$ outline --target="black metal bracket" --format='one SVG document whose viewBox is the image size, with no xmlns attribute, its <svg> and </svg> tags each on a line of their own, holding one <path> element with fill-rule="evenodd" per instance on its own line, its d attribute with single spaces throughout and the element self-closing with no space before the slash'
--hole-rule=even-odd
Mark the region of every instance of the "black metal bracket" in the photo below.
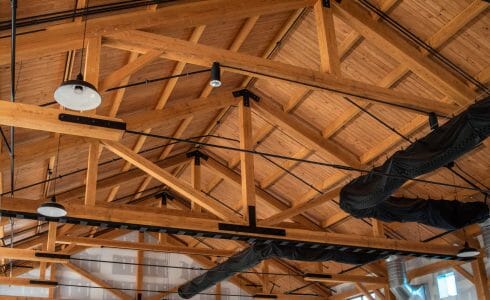
<svg viewBox="0 0 490 300">
<path fill-rule="evenodd" d="M 200 150 L 195 150 L 190 152 L 189 151 L 186 155 L 188 158 L 193 157 L 194 157 L 194 161 L 195 165 L 200 165 L 201 158 L 207 161 L 209 157 L 205 154 L 199 151 Z"/>
<path fill-rule="evenodd" d="M 58 286 L 58 282 L 57 281 L 43 280 L 35 280 L 31 279 L 29 282 L 30 284 L 37 285 L 43 285 Z"/>
<path fill-rule="evenodd" d="M 221 230 L 230 231 L 242 232 L 262 234 L 270 235 L 283 236 L 287 235 L 285 229 L 270 228 L 262 227 L 257 227 L 256 222 L 256 213 L 255 206 L 248 206 L 248 215 L 249 225 L 241 225 L 233 224 L 219 223 L 217 227 Z"/>
<path fill-rule="evenodd" d="M 432 131 L 438 128 L 439 126 L 438 122 L 438 118 L 436 114 L 434 112 L 430 112 L 428 115 L 429 124 Z"/>
<path fill-rule="evenodd" d="M 170 193 L 167 191 L 163 191 L 162 193 L 155 195 L 156 198 L 160 197 L 161 199 L 162 206 L 166 206 L 167 202 L 174 199 L 174 196 Z"/>
<path fill-rule="evenodd" d="M 277 299 L 278 297 L 277 295 L 263 294 L 256 294 L 252 296 L 252 298 L 257 299 Z"/>
<path fill-rule="evenodd" d="M 259 101 L 260 99 L 260 97 L 255 94 L 247 89 L 243 89 L 241 90 L 235 91 L 234 90 L 233 95 L 236 99 L 238 97 L 243 97 L 244 105 L 248 107 L 250 106 L 250 98 L 255 101 Z"/>
<path fill-rule="evenodd" d="M 63 113 L 60 113 L 58 119 L 61 121 L 65 122 L 81 124 L 94 126 L 115 129 L 122 130 L 126 130 L 126 122 L 121 122 L 103 119 L 94 118 L 85 116 L 75 115 Z"/>
<path fill-rule="evenodd" d="M 70 255 L 64 254 L 51 253 L 41 252 L 36 252 L 35 255 L 37 257 L 49 258 L 58 259 L 64 259 L 68 260 L 70 259 Z"/>
</svg>

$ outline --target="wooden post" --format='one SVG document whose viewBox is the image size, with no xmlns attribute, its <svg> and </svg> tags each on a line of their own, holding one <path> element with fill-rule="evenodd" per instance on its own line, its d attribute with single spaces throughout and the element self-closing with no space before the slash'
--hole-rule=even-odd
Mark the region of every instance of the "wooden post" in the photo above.
<svg viewBox="0 0 490 300">
<path fill-rule="evenodd" d="M 199 192 L 201 189 L 201 170 L 200 155 L 197 153 L 195 153 L 191 162 L 191 183 L 194 189 L 198 190 Z M 191 210 L 195 212 L 201 212 L 201 208 L 198 204 L 193 201 L 192 200 L 191 206 Z"/>
<path fill-rule="evenodd" d="M 256 220 L 249 220 L 249 214 L 253 209 L 253 218 L 255 218 L 255 192 L 254 169 L 254 164 L 253 155 L 250 153 L 240 152 L 241 170 L 242 203 L 245 221 L 254 222 Z M 239 102 L 239 115 L 240 137 L 240 149 L 253 150 L 252 128 L 251 107 L 250 99 L 247 91 L 244 91 L 243 100 Z"/>
<path fill-rule="evenodd" d="M 340 62 L 337 45 L 332 9 L 323 6 L 323 0 L 318 0 L 314 7 L 316 22 L 317 32 L 319 43 L 321 71 L 325 72 L 329 72 L 334 75 L 341 75 L 340 66 Z"/>
<path fill-rule="evenodd" d="M 373 235 L 377 237 L 385 237 L 385 233 L 383 225 L 383 222 L 376 219 L 372 219 L 372 223 Z"/>
<path fill-rule="evenodd" d="M 484 263 L 483 258 L 480 257 L 471 263 L 473 271 L 473 275 L 475 282 L 475 286 L 477 293 L 478 299 L 481 300 L 490 300 L 490 291 L 488 285 L 488 280 Z"/>
<path fill-rule="evenodd" d="M 48 236 L 47 241 L 43 245 L 44 250 L 50 252 L 54 252 L 55 250 L 56 235 L 57 229 L 57 223 L 55 222 L 49 222 L 48 232 Z M 39 276 L 41 280 L 44 280 L 46 276 L 46 272 L 47 264 L 46 262 L 41 262 L 40 265 L 40 276 Z"/>
</svg>

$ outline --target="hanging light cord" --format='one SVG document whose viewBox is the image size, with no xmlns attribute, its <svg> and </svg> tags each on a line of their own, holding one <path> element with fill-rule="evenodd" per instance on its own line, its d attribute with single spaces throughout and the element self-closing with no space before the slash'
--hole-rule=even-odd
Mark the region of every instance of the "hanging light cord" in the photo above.
<svg viewBox="0 0 490 300">
<path fill-rule="evenodd" d="M 85 51 L 85 43 L 87 24 L 88 20 L 88 16 L 87 11 L 88 13 L 89 0 L 87 0 L 85 8 L 85 15 L 84 29 L 82 43 L 81 55 L 80 66 L 79 74 L 82 74 L 82 67 L 84 59 Z"/>
<path fill-rule="evenodd" d="M 58 134 L 58 140 L 56 156 L 55 160 L 54 171 L 53 190 L 53 196 L 57 195 L 56 194 L 56 186 L 58 174 L 59 166 L 59 159 L 61 138 L 61 134 Z"/>
</svg>

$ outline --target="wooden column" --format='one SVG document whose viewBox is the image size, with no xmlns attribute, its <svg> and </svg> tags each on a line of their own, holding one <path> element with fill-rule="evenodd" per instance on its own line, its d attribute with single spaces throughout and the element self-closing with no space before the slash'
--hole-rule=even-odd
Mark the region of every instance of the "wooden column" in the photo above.
<svg viewBox="0 0 490 300">
<path fill-rule="evenodd" d="M 88 164 L 86 179 L 85 194 L 85 205 L 89 205 L 93 206 L 96 202 L 97 182 L 98 165 L 98 161 L 100 150 L 100 142 L 95 140 L 90 143 L 89 147 Z"/>
<path fill-rule="evenodd" d="M 269 262 L 268 260 L 264 260 L 262 263 L 262 274 L 263 272 L 262 281 L 263 281 L 262 286 L 262 293 L 264 294 L 268 294 L 270 290 L 269 285 Z"/>
<path fill-rule="evenodd" d="M 385 233 L 383 225 L 383 222 L 376 219 L 372 219 L 372 223 L 373 235 L 377 237 L 385 237 Z"/>
<path fill-rule="evenodd" d="M 248 212 L 252 209 L 255 213 L 255 193 L 254 170 L 254 166 L 253 155 L 249 153 L 240 152 L 240 158 L 242 197 L 242 204 L 244 219 L 250 222 Z M 242 149 L 253 150 L 252 128 L 251 109 L 251 100 L 247 94 L 245 94 L 242 101 L 239 102 L 239 115 L 240 137 L 240 148 Z"/>
<path fill-rule="evenodd" d="M 194 189 L 198 190 L 199 192 L 201 189 L 201 168 L 200 157 L 197 151 L 195 153 L 192 160 L 191 161 L 191 183 Z M 198 204 L 193 201 L 191 204 L 191 210 L 195 212 L 201 212 L 201 208 Z"/>
<path fill-rule="evenodd" d="M 314 7 L 316 22 L 317 32 L 319 43 L 321 71 L 325 72 L 329 72 L 334 75 L 341 75 L 340 66 L 340 61 L 339 57 L 334 24 L 332 9 L 323 5 L 324 0 L 318 0 Z"/>
<path fill-rule="evenodd" d="M 477 298 L 480 300 L 490 300 L 490 291 L 488 285 L 488 280 L 484 263 L 483 258 L 480 257 L 471 263 L 473 271 L 473 275 L 475 283 L 475 287 L 477 292 Z"/>
<path fill-rule="evenodd" d="M 53 252 L 55 251 L 56 234 L 57 230 L 57 223 L 55 222 L 49 222 L 48 233 L 48 237 L 46 243 L 42 246 L 44 246 L 44 251 Z M 40 280 L 44 280 L 46 276 L 46 272 L 47 264 L 46 262 L 41 262 L 40 265 Z"/>
<path fill-rule="evenodd" d="M 84 79 L 91 84 L 97 89 L 99 82 L 99 77 L 101 45 L 101 37 L 89 38 L 85 52 Z M 98 168 L 98 163 L 100 151 L 100 142 L 95 140 L 90 143 L 89 150 L 88 163 L 86 179 L 85 202 L 86 205 L 95 205 L 96 197 L 96 187 Z M 87 111 L 87 114 L 95 114 L 97 110 Z"/>
<path fill-rule="evenodd" d="M 221 283 L 217 283 L 215 289 L 215 295 L 216 293 L 215 298 L 216 300 L 220 300 L 222 299 L 221 294 L 222 292 L 221 287 Z"/>
<path fill-rule="evenodd" d="M 57 264 L 51 264 L 50 269 L 50 280 L 52 281 L 56 281 Z M 50 287 L 49 289 L 49 293 L 48 298 L 51 299 L 56 299 L 56 287 Z"/>
</svg>

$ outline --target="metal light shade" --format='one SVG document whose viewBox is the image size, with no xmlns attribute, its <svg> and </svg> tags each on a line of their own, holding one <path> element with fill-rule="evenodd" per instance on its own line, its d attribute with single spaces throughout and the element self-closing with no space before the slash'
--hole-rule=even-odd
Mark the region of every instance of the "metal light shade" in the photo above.
<svg viewBox="0 0 490 300">
<path fill-rule="evenodd" d="M 70 80 L 66 81 L 62 84 L 55 90 L 54 97 L 56 101 L 62 106 L 69 109 L 79 111 L 91 110 L 97 108 L 101 103 L 101 97 L 96 88 L 91 84 L 83 80 L 83 77 L 80 73 L 75 80 Z"/>
<path fill-rule="evenodd" d="M 213 87 L 220 87 L 222 84 L 220 77 L 221 76 L 220 65 L 218 62 L 214 62 L 211 69 L 211 79 L 209 84 Z"/>
<path fill-rule="evenodd" d="M 64 206 L 58 203 L 56 203 L 56 199 L 53 195 L 49 202 L 46 202 L 42 204 L 37 208 L 37 212 L 42 215 L 48 217 L 53 217 L 53 218 L 66 216 L 67 215 L 67 211 L 65 210 Z"/>
<path fill-rule="evenodd" d="M 464 258 L 469 258 L 474 257 L 480 254 L 480 252 L 476 249 L 472 247 L 469 247 L 468 242 L 465 242 L 464 247 L 458 252 L 457 257 Z"/>
</svg>

